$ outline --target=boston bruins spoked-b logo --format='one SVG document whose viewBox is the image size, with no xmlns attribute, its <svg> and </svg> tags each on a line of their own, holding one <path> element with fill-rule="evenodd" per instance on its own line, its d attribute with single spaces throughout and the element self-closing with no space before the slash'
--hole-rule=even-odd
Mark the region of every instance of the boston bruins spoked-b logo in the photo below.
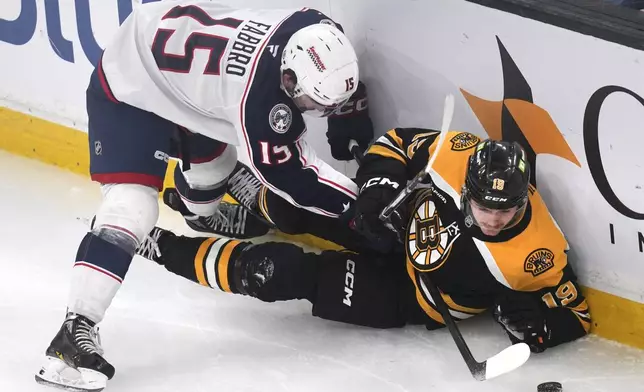
<svg viewBox="0 0 644 392">
<path fill-rule="evenodd" d="M 407 229 L 407 244 L 406 249 L 407 257 L 412 263 L 414 267 L 420 271 L 431 271 L 440 267 L 447 259 L 455 241 L 461 234 L 456 222 L 450 224 L 445 226 L 438 215 L 434 202 L 429 198 L 419 204 Z"/>
</svg>

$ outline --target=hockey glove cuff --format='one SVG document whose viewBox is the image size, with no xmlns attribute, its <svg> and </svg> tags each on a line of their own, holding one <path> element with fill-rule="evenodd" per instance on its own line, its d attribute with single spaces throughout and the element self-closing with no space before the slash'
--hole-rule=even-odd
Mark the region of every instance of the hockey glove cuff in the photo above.
<svg viewBox="0 0 644 392">
<path fill-rule="evenodd" d="M 357 142 L 362 150 L 366 150 L 374 134 L 373 125 L 369 115 L 368 103 L 365 84 L 359 81 L 358 88 L 349 101 L 328 118 L 328 130 L 326 134 L 332 155 L 336 160 L 349 161 L 355 159 L 349 149 L 349 141 L 353 139 Z"/>
<path fill-rule="evenodd" d="M 374 249 L 382 253 L 386 253 L 392 250 L 396 243 L 397 239 L 397 234 L 387 228 L 379 218 L 381 212 L 393 199 L 399 191 L 401 185 L 396 181 L 386 177 L 373 177 L 364 183 L 361 189 L 357 200 L 355 204 L 355 214 L 352 223 L 352 227 L 366 238 L 371 244 Z"/>
<path fill-rule="evenodd" d="M 493 311 L 493 317 L 504 329 L 513 343 L 523 342 L 529 345 L 532 352 L 539 353 L 545 351 L 548 346 L 550 332 L 546 320 L 546 305 L 528 293 L 514 292 L 498 297 L 495 303 Z"/>
</svg>

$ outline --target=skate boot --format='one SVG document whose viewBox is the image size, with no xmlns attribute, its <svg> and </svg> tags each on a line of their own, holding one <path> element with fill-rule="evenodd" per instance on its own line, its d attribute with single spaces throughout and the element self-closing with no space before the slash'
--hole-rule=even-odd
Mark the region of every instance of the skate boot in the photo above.
<svg viewBox="0 0 644 392">
<path fill-rule="evenodd" d="M 104 359 L 97 327 L 94 322 L 81 315 L 69 312 L 66 318 L 57 334 L 46 351 L 45 363 L 35 376 L 36 382 L 70 391 L 85 392 L 98 392 L 105 388 L 107 381 L 113 377 L 115 372 L 115 368 Z"/>
<path fill-rule="evenodd" d="M 270 229 L 269 225 L 252 214 L 241 205 L 222 202 L 219 204 L 218 209 L 212 216 L 204 217 L 193 214 L 189 211 L 174 188 L 167 188 L 164 192 L 163 197 L 164 203 L 174 210 L 180 212 L 183 216 L 188 226 L 192 229 L 196 231 L 214 234 L 231 238 L 242 239 L 257 237 L 267 234 Z"/>
<path fill-rule="evenodd" d="M 174 234 L 166 230 L 159 228 L 155 226 L 152 230 L 144 239 L 136 250 L 136 254 L 141 256 L 146 259 L 157 262 L 158 263 L 161 256 L 161 252 L 158 244 L 159 238 L 163 235 L 174 235 Z"/>
<path fill-rule="evenodd" d="M 227 184 L 227 194 L 233 198 L 238 203 L 243 206 L 248 210 L 255 214 L 260 218 L 264 219 L 259 212 L 257 204 L 258 199 L 258 195 L 263 186 L 261 182 L 251 171 L 247 166 L 240 162 L 237 162 L 236 166 L 230 175 Z"/>
</svg>

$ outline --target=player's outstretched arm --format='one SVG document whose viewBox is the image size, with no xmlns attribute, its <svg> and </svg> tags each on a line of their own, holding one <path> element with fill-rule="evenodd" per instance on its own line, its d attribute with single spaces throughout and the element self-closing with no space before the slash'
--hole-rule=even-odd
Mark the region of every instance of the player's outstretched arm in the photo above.
<svg viewBox="0 0 644 392">
<path fill-rule="evenodd" d="M 533 352 L 542 352 L 551 347 L 575 340 L 585 335 L 589 332 L 591 321 L 588 304 L 581 291 L 571 267 L 567 265 L 563 270 L 563 274 L 557 285 L 545 288 L 534 293 L 512 292 L 497 298 L 493 313 L 495 318 L 504 328 L 513 342 L 524 342 L 529 345 Z"/>
</svg>

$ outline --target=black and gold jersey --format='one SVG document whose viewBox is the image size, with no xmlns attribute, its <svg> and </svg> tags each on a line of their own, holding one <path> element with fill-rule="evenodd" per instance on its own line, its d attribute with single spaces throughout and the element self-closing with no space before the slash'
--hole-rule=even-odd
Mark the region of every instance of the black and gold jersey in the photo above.
<svg viewBox="0 0 644 392">
<path fill-rule="evenodd" d="M 416 288 L 417 300 L 427 315 L 439 325 L 443 320 L 419 274 L 427 273 L 440 290 L 454 318 L 460 320 L 476 315 L 491 307 L 498 296 L 509 290 L 531 293 L 540 298 L 550 309 L 548 322 L 552 332 L 551 345 L 572 340 L 585 334 L 590 329 L 590 317 L 586 301 L 581 292 L 572 269 L 567 260 L 568 243 L 537 190 L 531 187 L 528 204 L 520 220 L 494 237 L 484 235 L 476 225 L 466 221 L 461 211 L 461 196 L 469 157 L 480 140 L 478 136 L 465 132 L 449 132 L 440 150 L 436 151 L 439 132 L 429 129 L 397 128 L 391 130 L 377 140 L 368 150 L 357 177 L 359 186 L 373 176 L 385 176 L 403 183 L 412 178 L 426 166 L 430 156 L 437 154 L 431 172 L 433 188 L 416 191 L 408 203 L 409 218 L 405 242 L 407 271 Z M 425 272 L 417 271 L 412 261 L 425 266 Z"/>
</svg>

